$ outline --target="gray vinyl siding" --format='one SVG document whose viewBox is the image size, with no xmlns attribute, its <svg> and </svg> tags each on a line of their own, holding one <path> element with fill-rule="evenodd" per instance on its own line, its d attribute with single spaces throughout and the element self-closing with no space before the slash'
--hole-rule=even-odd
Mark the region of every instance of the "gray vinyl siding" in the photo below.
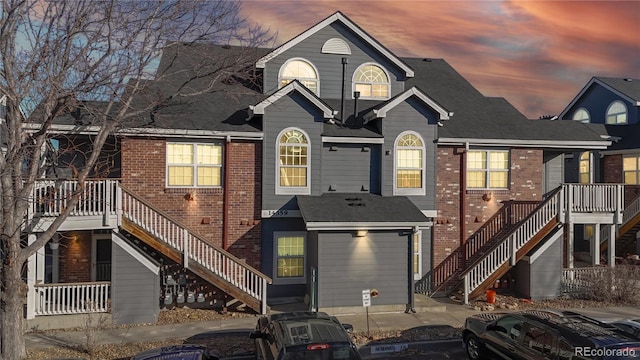
<svg viewBox="0 0 640 360">
<path fill-rule="evenodd" d="M 122 248 L 116 242 L 112 242 L 112 281 L 111 294 L 113 321 L 118 324 L 135 323 L 144 323 L 155 322 L 159 313 L 160 279 L 158 273 L 155 273 Z"/>
<path fill-rule="evenodd" d="M 269 93 L 278 88 L 278 77 L 281 66 L 288 60 L 292 58 L 303 58 L 312 63 L 317 68 L 319 79 L 319 97 L 330 99 L 340 99 L 342 86 L 342 66 L 341 59 L 344 57 L 348 58 L 345 87 L 346 99 L 352 99 L 352 78 L 355 71 L 361 64 L 371 62 L 381 65 L 387 72 L 390 78 L 391 90 L 391 97 L 403 91 L 404 87 L 404 73 L 366 43 L 352 33 L 340 23 L 333 23 L 304 40 L 266 63 L 264 73 L 265 93 Z M 321 48 L 326 41 L 337 37 L 345 41 L 351 49 L 351 55 L 326 54 L 321 53 Z"/>
<path fill-rule="evenodd" d="M 544 157 L 544 168 L 543 166 L 544 175 L 543 179 L 544 183 L 544 194 L 548 193 L 556 188 L 561 185 L 564 181 L 564 157 L 562 153 L 552 152 L 554 153 L 545 152 Z"/>
<path fill-rule="evenodd" d="M 372 300 L 372 305 L 395 305 L 408 303 L 408 284 L 409 280 L 408 249 L 409 240 L 407 235 L 403 236 L 396 232 L 369 232 L 367 239 L 355 239 L 351 233 L 320 233 L 318 237 L 318 259 L 319 307 L 362 306 L 362 289 L 379 289 L 380 295 Z M 366 241 L 366 249 L 362 247 Z"/>
<path fill-rule="evenodd" d="M 311 183 L 311 195 L 320 195 L 320 163 L 322 148 L 321 137 L 324 121 L 322 114 L 301 95 L 296 92 L 292 92 L 267 108 L 263 117 L 264 127 L 263 154 L 263 175 L 262 180 L 263 208 L 268 210 L 283 209 L 298 209 L 293 199 L 296 195 L 276 195 L 276 188 L 278 153 L 277 147 L 278 137 L 281 131 L 287 128 L 298 128 L 307 134 L 310 147 L 309 152 L 309 162 L 311 169 L 308 179 Z"/>
<path fill-rule="evenodd" d="M 370 192 L 375 193 L 380 190 L 376 180 L 378 177 L 379 165 L 375 164 L 379 157 L 378 152 L 379 146 L 364 144 L 332 144 L 326 143 L 323 148 L 322 165 L 322 175 L 321 192 L 329 192 L 332 185 L 335 187 L 334 191 L 341 193 L 349 192 L 353 193 L 362 192 Z M 366 147 L 367 151 L 362 149 Z"/>
<path fill-rule="evenodd" d="M 590 122 L 595 123 L 602 124 L 606 123 L 606 113 L 609 106 L 613 101 L 618 100 L 622 101 L 627 107 L 628 114 L 627 118 L 628 124 L 637 124 L 640 120 L 639 111 L 639 107 L 622 98 L 617 94 L 609 90 L 598 84 L 595 84 L 590 87 L 566 114 L 565 119 L 570 120 L 577 109 L 583 107 L 588 110 L 590 117 Z"/>
<path fill-rule="evenodd" d="M 382 151 L 382 196 L 393 196 L 395 160 L 395 151 L 394 146 L 398 135 L 405 131 L 415 131 L 421 135 L 425 145 L 425 154 L 426 166 L 425 170 L 426 186 L 425 196 L 408 196 L 420 210 L 435 210 L 436 158 L 437 154 L 435 141 L 437 137 L 437 114 L 432 110 L 427 108 L 414 98 L 410 98 L 387 113 L 386 117 L 381 121 L 385 140 Z"/>
<path fill-rule="evenodd" d="M 549 241 L 553 241 L 550 247 L 544 250 L 544 252 L 537 257 L 536 260 L 530 263 L 530 299 L 535 300 L 552 299 L 557 297 L 561 288 L 562 266 L 563 261 L 562 256 L 563 251 L 562 244 L 562 230 L 558 230 L 559 234 L 557 232 Z"/>
</svg>

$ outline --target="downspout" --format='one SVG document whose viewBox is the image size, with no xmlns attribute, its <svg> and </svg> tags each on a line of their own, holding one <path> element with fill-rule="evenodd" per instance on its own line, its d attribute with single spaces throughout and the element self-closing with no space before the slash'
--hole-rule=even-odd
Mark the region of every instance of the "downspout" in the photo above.
<svg viewBox="0 0 640 360">
<path fill-rule="evenodd" d="M 469 143 L 466 141 L 465 146 L 461 156 L 460 171 L 460 204 L 459 208 L 460 226 L 460 249 L 462 253 L 462 267 L 466 268 L 467 255 L 465 246 L 466 242 L 466 193 L 467 153 L 469 150 Z"/>
<path fill-rule="evenodd" d="M 230 182 L 229 167 L 231 136 L 227 134 L 226 139 L 226 145 L 224 151 L 224 172 L 223 177 L 224 181 L 223 192 L 223 221 L 222 231 L 223 229 L 222 247 L 224 250 L 228 250 L 229 222 L 229 188 Z"/>
</svg>

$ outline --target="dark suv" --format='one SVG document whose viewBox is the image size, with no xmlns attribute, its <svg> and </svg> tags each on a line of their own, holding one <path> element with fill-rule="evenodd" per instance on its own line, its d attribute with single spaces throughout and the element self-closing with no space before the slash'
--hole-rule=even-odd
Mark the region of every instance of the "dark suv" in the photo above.
<svg viewBox="0 0 640 360">
<path fill-rule="evenodd" d="M 533 310 L 503 314 L 480 314 L 466 319 L 463 333 L 463 337 L 469 358 L 475 360 L 484 358 L 491 353 L 505 359 L 531 359 L 576 360 L 591 359 L 604 360 L 640 358 L 640 342 L 634 338 L 613 326 L 574 312 L 560 311 Z"/>
<path fill-rule="evenodd" d="M 267 360 L 360 360 L 361 358 L 347 331 L 353 328 L 349 325 L 340 323 L 338 319 L 323 312 L 292 312 L 276 314 L 266 317 L 261 317 L 258 321 L 257 330 L 250 335 L 255 341 L 257 358 Z"/>
</svg>

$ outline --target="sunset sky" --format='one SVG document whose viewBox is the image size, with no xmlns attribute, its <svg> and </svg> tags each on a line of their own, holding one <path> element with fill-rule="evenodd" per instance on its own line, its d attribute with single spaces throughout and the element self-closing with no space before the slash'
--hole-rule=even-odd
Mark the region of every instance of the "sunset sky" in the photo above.
<svg viewBox="0 0 640 360">
<path fill-rule="evenodd" d="M 428 0 L 414 1 L 371 1 L 359 0 L 325 1 L 315 0 L 295 1 L 252 0 L 242 2 L 243 12 L 249 19 L 277 32 L 277 46 L 338 10 L 342 12 L 398 56 L 443 58 L 485 95 L 505 98 L 530 118 L 558 114 L 593 76 L 627 77 L 640 79 L 640 1 L 527 1 L 515 0 L 493 1 Z"/>
</svg>

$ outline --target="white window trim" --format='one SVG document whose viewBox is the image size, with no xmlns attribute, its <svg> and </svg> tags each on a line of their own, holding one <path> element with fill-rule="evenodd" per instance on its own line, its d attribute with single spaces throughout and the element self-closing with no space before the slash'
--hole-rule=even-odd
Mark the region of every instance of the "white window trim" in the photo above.
<svg viewBox="0 0 640 360">
<path fill-rule="evenodd" d="M 471 187 L 468 186 L 468 176 L 469 171 L 478 171 L 482 169 L 470 169 L 466 163 L 465 165 L 467 174 L 465 174 L 467 183 L 464 187 L 468 190 L 508 190 L 510 186 L 511 164 L 511 154 L 510 150 L 496 150 L 474 149 L 469 150 L 472 151 L 483 152 L 487 153 L 487 166 L 484 170 L 485 174 L 485 183 L 487 186 L 483 188 Z M 489 163 L 490 159 L 489 154 L 497 152 L 506 152 L 508 156 L 508 163 L 506 171 L 507 173 L 507 182 L 506 187 L 494 188 L 489 186 L 490 182 L 489 173 Z M 493 170 L 493 172 L 498 172 L 497 170 Z"/>
<path fill-rule="evenodd" d="M 311 142 L 307 133 L 301 129 L 291 127 L 293 128 L 287 128 L 283 130 L 278 134 L 276 139 L 275 154 L 275 191 L 276 195 L 309 195 L 311 192 Z M 308 184 L 304 187 L 286 187 L 280 186 L 280 139 L 285 132 L 295 130 L 300 132 L 307 138 L 307 163 L 306 167 L 307 171 L 306 178 Z"/>
<path fill-rule="evenodd" d="M 167 142 L 165 146 L 165 186 L 168 188 L 221 188 L 224 181 L 223 165 L 224 161 L 224 151 L 227 151 L 221 143 L 206 143 L 198 142 L 200 143 L 184 142 Z M 221 163 L 217 165 L 207 165 L 207 167 L 216 167 L 220 168 L 220 185 L 204 186 L 197 185 L 197 167 L 198 169 L 197 160 L 197 145 L 218 146 L 221 148 Z M 170 144 L 191 145 L 194 149 L 194 162 L 191 164 L 169 164 L 169 153 L 168 149 Z M 194 185 L 169 185 L 169 166 L 191 166 L 194 170 L 193 177 Z"/>
<path fill-rule="evenodd" d="M 304 58 L 300 57 L 295 57 L 289 59 L 283 63 L 279 70 L 278 75 L 278 81 L 277 85 L 278 89 L 282 88 L 281 82 L 283 81 L 282 75 L 283 71 L 290 62 L 297 61 L 301 61 L 306 63 L 313 68 L 316 74 L 316 79 L 307 78 L 297 79 L 300 83 L 304 85 L 303 81 L 307 81 L 314 80 L 316 81 L 316 92 L 313 93 L 320 98 L 320 75 L 318 70 L 316 66 L 310 61 Z M 286 79 L 291 81 L 294 79 Z M 312 92 L 314 91 L 309 90 Z"/>
<path fill-rule="evenodd" d="M 388 71 L 384 67 L 377 63 L 371 62 L 367 62 L 358 66 L 353 73 L 352 78 L 352 88 L 351 97 L 353 100 L 353 94 L 356 90 L 356 83 L 363 84 L 362 82 L 356 82 L 355 76 L 359 69 L 365 66 L 373 65 L 381 69 L 385 74 L 387 78 L 387 95 L 384 97 L 367 97 L 360 94 L 360 99 L 374 99 L 372 100 L 389 99 L 391 96 L 391 77 Z M 374 83 L 377 84 L 383 84 L 381 83 Z"/>
<path fill-rule="evenodd" d="M 628 109 L 626 105 L 623 101 L 617 100 L 615 100 L 611 102 L 607 108 L 605 115 L 605 124 L 612 125 L 623 125 L 628 124 L 629 118 L 628 120 L 629 114 L 629 113 Z M 616 113 L 616 122 L 614 123 L 609 123 L 608 121 L 610 109 L 617 103 L 619 103 L 624 107 L 625 111 L 624 110 L 625 118 L 625 122 L 617 122 L 617 116 L 618 116 L 624 113 L 620 112 L 622 113 Z"/>
<path fill-rule="evenodd" d="M 422 277 L 422 267 L 423 269 L 422 262 L 423 258 L 422 253 L 422 230 L 420 230 L 412 235 L 412 244 L 411 242 L 413 256 L 417 255 L 418 255 L 418 269 L 412 269 L 414 275 L 414 280 L 420 280 Z M 413 247 L 414 245 L 413 241 L 416 241 L 415 237 L 417 237 L 418 245 L 418 250 L 419 251 L 415 252 Z M 412 268 L 413 268 L 413 257 L 412 258 Z"/>
<path fill-rule="evenodd" d="M 273 273 L 272 280 L 274 285 L 281 285 L 302 284 L 306 283 L 307 276 L 308 250 L 308 241 L 306 232 L 296 231 L 273 231 Z M 286 236 L 299 236 L 303 237 L 304 241 L 304 249 L 303 272 L 303 277 L 280 278 L 277 276 L 278 256 L 277 252 L 278 240 L 279 237 L 283 237 Z"/>
<path fill-rule="evenodd" d="M 580 107 L 574 111 L 572 118 L 572 120 L 577 121 L 584 122 L 582 123 L 587 123 L 591 122 L 591 117 L 590 113 L 586 108 L 582 107 Z M 575 119 L 575 115 L 581 110 L 585 112 L 587 115 L 587 119 Z"/>
<path fill-rule="evenodd" d="M 425 142 L 422 136 L 418 133 L 414 131 L 404 131 L 397 136 L 394 143 L 394 152 L 393 175 L 393 195 L 426 195 L 426 147 Z M 398 158 L 399 148 L 398 143 L 401 138 L 406 135 L 415 135 L 421 140 L 422 144 L 422 181 L 421 188 L 399 188 L 397 184 L 398 184 L 397 172 L 398 172 Z"/>
</svg>

